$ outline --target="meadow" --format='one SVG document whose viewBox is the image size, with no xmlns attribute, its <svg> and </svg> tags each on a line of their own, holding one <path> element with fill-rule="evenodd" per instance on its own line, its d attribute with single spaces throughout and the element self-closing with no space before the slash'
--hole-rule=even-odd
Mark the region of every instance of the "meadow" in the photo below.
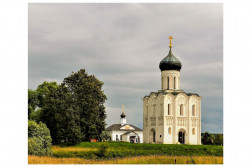
<svg viewBox="0 0 250 166">
<path fill-rule="evenodd" d="M 29 160 L 29 164 L 223 164 L 223 157 L 207 156 L 196 156 L 192 157 L 186 156 L 175 156 L 157 155 L 154 155 L 150 156 L 144 156 L 130 157 L 120 158 L 105 160 L 94 159 L 74 158 L 61 158 L 49 157 L 29 156 L 28 162 Z"/>
<path fill-rule="evenodd" d="M 53 156 L 47 157 L 29 156 L 29 164 L 103 164 L 101 163 L 109 164 L 151 164 L 162 164 L 167 163 L 171 164 L 175 163 L 180 164 L 194 163 L 199 164 L 223 164 L 223 146 L 209 145 L 177 145 L 155 144 L 134 144 L 122 142 L 114 142 L 106 143 L 107 149 L 104 153 L 100 147 L 104 143 L 96 142 L 83 142 L 74 146 L 62 145 L 52 146 Z"/>
</svg>

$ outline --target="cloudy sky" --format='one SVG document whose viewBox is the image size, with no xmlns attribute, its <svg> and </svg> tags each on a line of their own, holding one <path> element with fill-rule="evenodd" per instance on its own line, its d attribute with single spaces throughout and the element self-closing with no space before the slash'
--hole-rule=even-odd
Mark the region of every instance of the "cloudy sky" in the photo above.
<svg viewBox="0 0 250 166">
<path fill-rule="evenodd" d="M 28 64 L 29 88 L 34 89 L 44 81 L 55 81 L 59 83 L 73 71 L 77 72 L 80 68 L 85 68 L 89 74 L 96 75 L 98 79 L 104 82 L 103 90 L 109 99 L 105 102 L 107 115 L 106 121 L 108 126 L 119 121 L 123 103 L 125 107 L 125 112 L 127 116 L 127 122 L 142 128 L 143 124 L 142 113 L 143 97 L 153 91 L 158 91 L 161 87 L 159 63 L 168 53 L 169 35 L 173 35 L 173 54 L 181 60 L 182 64 L 180 87 L 187 93 L 197 93 L 202 96 L 202 132 L 223 133 L 223 17 L 222 4 L 29 4 L 29 60 Z"/>
</svg>

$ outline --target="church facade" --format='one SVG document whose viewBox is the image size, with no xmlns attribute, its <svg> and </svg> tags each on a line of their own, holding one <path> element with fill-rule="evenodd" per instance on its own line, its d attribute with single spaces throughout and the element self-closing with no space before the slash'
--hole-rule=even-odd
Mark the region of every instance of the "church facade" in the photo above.
<svg viewBox="0 0 250 166">
<path fill-rule="evenodd" d="M 129 124 L 126 123 L 126 116 L 124 112 L 124 105 L 123 107 L 123 111 L 121 115 L 120 116 L 120 124 L 114 124 L 110 126 L 105 129 L 111 137 L 111 140 L 114 141 L 130 142 L 133 143 L 143 143 L 143 130 L 133 125 Z"/>
<path fill-rule="evenodd" d="M 170 49 L 168 55 L 160 61 L 159 67 L 161 71 L 161 89 L 157 92 L 152 92 L 147 96 L 143 97 L 143 133 L 144 143 L 176 144 L 201 144 L 201 97 L 196 93 L 187 93 L 180 89 L 180 71 L 182 67 L 180 60 L 173 55 L 172 50 L 172 46 L 171 41 L 172 37 L 170 35 Z"/>
</svg>

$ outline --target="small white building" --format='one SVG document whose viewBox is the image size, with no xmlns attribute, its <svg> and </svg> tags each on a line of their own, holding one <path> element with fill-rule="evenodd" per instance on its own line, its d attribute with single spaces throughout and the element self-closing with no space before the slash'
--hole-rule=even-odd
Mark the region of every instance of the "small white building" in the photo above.
<svg viewBox="0 0 250 166">
<path fill-rule="evenodd" d="M 107 131 L 111 137 L 111 140 L 114 141 L 132 142 L 135 143 L 143 143 L 143 130 L 135 126 L 130 124 L 126 124 L 126 116 L 124 112 L 124 110 L 121 115 L 120 122 L 120 124 L 114 124 L 108 127 L 107 127 L 105 131 Z"/>
<path fill-rule="evenodd" d="M 172 52 L 172 46 L 171 41 L 172 37 L 170 37 L 170 49 L 168 55 L 160 62 L 159 67 L 161 71 L 161 90 L 156 92 L 152 92 L 147 96 L 143 97 L 143 126 L 144 142 L 147 143 L 172 144 L 178 144 L 176 143 L 187 144 L 201 144 L 201 96 L 196 93 L 187 93 L 180 89 L 180 72 L 182 65 L 178 58 L 175 57 Z M 194 82 L 195 85 L 195 79 Z"/>
</svg>

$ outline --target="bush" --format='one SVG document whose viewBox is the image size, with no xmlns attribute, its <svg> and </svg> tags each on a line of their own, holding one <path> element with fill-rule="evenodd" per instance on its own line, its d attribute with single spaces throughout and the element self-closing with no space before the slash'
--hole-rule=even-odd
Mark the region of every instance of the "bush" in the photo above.
<svg viewBox="0 0 250 166">
<path fill-rule="evenodd" d="M 111 141 L 111 137 L 107 131 L 103 131 L 100 135 L 100 140 L 104 142 L 107 141 Z"/>
<path fill-rule="evenodd" d="M 51 138 L 49 129 L 47 128 L 45 124 L 41 123 L 41 121 L 38 125 L 35 121 L 28 121 L 28 154 L 30 155 L 45 156 L 43 155 L 48 156 L 52 154 L 51 147 L 51 143 L 52 139 Z"/>
<path fill-rule="evenodd" d="M 98 146 L 98 150 L 96 154 L 98 157 L 103 157 L 107 156 L 108 153 L 107 150 L 109 146 L 109 144 L 105 142 L 103 143 L 102 143 Z"/>
<path fill-rule="evenodd" d="M 43 144 L 41 140 L 36 137 L 32 137 L 34 138 L 28 138 L 28 154 L 40 156 L 40 154 L 44 154 Z"/>
</svg>

